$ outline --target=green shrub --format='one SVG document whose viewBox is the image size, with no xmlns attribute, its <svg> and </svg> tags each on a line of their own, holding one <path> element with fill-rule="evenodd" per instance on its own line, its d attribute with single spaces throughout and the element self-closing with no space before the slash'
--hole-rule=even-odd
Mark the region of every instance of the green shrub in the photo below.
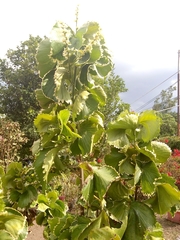
<svg viewBox="0 0 180 240">
<path fill-rule="evenodd" d="M 2 166 L 6 169 L 9 164 L 10 163 L 14 161 L 19 161 L 20 159 L 20 151 L 24 143 L 25 144 L 27 142 L 27 138 L 25 137 L 23 132 L 20 130 L 20 126 L 19 123 L 15 122 L 12 121 L 5 118 L 0 118 L 0 146 L 1 144 L 0 153 L 0 161 Z"/>
<path fill-rule="evenodd" d="M 171 149 L 173 151 L 175 149 L 180 149 L 180 137 L 176 136 L 169 136 L 165 137 L 159 138 L 159 141 L 166 143 Z"/>
</svg>

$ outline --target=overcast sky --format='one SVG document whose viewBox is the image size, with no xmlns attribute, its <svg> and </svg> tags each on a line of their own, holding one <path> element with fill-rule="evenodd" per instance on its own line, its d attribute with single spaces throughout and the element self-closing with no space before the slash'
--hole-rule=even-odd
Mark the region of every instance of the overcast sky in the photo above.
<svg viewBox="0 0 180 240">
<path fill-rule="evenodd" d="M 79 26 L 88 21 L 97 21 L 100 25 L 108 47 L 111 51 L 116 73 L 124 79 L 128 92 L 121 94 L 123 101 L 131 104 L 131 109 L 136 110 L 159 94 L 164 88 L 164 90 L 177 81 L 177 76 L 175 75 L 165 82 L 165 80 L 178 71 L 178 51 L 180 48 L 180 0 L 113 0 L 109 1 L 97 0 L 53 0 L 49 1 L 45 0 L 7 0 L 1 2 L 0 13 L 0 58 L 3 58 L 9 48 L 15 48 L 20 42 L 28 39 L 30 33 L 34 36 L 40 35 L 42 37 L 49 34 L 50 30 L 56 21 L 60 20 L 68 24 L 73 28 L 75 27 L 75 14 L 77 5 L 79 4 Z M 151 108 L 152 103 L 144 108 Z"/>
</svg>

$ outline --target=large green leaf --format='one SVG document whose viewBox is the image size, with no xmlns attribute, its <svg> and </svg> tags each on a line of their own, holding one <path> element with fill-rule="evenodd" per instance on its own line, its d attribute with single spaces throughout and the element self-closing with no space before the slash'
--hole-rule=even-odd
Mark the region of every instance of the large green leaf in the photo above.
<svg viewBox="0 0 180 240">
<path fill-rule="evenodd" d="M 71 128 L 67 125 L 68 121 L 70 117 L 70 111 L 67 109 L 63 109 L 65 110 L 61 110 L 58 115 L 58 119 L 60 120 L 61 124 L 61 134 L 64 135 L 67 141 L 71 141 L 76 138 L 81 138 L 81 136 L 75 132 L 73 131 L 72 130 L 72 125 Z"/>
<path fill-rule="evenodd" d="M 43 168 L 44 160 L 48 151 L 50 150 L 48 149 L 43 150 L 39 151 L 39 152 L 36 157 L 35 159 L 34 166 L 35 170 L 40 181 L 44 189 L 45 184 L 44 177 L 45 173 L 43 172 Z"/>
<path fill-rule="evenodd" d="M 75 115 L 75 116 L 80 113 L 83 109 L 87 98 L 88 98 L 89 93 L 88 91 L 84 91 L 82 92 L 77 96 L 73 105 L 72 112 L 73 110 L 73 115 Z"/>
<path fill-rule="evenodd" d="M 50 57 L 51 48 L 51 44 L 49 40 L 47 38 L 41 42 L 38 49 L 36 57 L 37 58 L 38 68 L 40 72 L 40 76 L 43 78 L 45 74 L 46 74 L 54 68 L 56 64 Z"/>
<path fill-rule="evenodd" d="M 105 166 L 98 167 L 100 166 L 94 166 L 87 163 L 83 163 L 79 165 L 81 166 L 80 167 L 86 170 L 87 170 L 90 175 L 86 180 L 86 184 L 83 189 L 83 196 L 85 200 L 91 199 L 93 195 L 96 191 L 97 192 L 99 199 L 102 201 L 111 183 L 118 177 L 118 172 L 117 174 L 116 170 L 109 166 L 103 165 Z"/>
<path fill-rule="evenodd" d="M 81 83 L 87 86 L 88 86 L 88 82 L 89 84 L 88 80 L 88 76 L 89 68 L 90 64 L 85 64 L 87 65 L 83 65 L 81 69 L 80 75 L 80 79 Z"/>
<path fill-rule="evenodd" d="M 87 30 L 87 26 L 88 28 L 87 24 L 84 24 L 83 26 L 78 29 L 77 30 L 74 38 L 72 37 L 71 39 L 72 47 L 77 48 L 75 49 L 79 49 L 82 45 L 83 41 L 83 36 L 86 32 Z"/>
<path fill-rule="evenodd" d="M 20 196 L 18 203 L 18 206 L 21 208 L 26 208 L 34 201 L 32 200 L 36 200 L 38 194 L 37 190 L 34 186 L 30 185 L 27 185 L 29 186 L 25 187 L 23 192 Z"/>
<path fill-rule="evenodd" d="M 93 170 L 94 176 L 94 185 L 96 190 L 97 190 L 99 198 L 102 200 L 108 189 L 108 188 L 113 181 L 118 177 L 118 172 L 117 174 L 116 170 L 109 166 L 104 166 L 100 167 L 96 166 L 91 166 Z"/>
<path fill-rule="evenodd" d="M 34 121 L 34 123 L 39 132 L 47 132 L 49 128 L 53 126 L 54 124 L 56 127 L 57 122 L 57 119 L 55 115 L 47 114 L 42 114 L 44 113 L 40 114 L 39 114 Z"/>
<path fill-rule="evenodd" d="M 102 127 L 98 127 L 98 129 L 95 134 L 93 140 L 93 144 L 96 144 L 101 141 L 102 137 L 104 136 L 104 132 L 105 132 L 103 128 Z"/>
<path fill-rule="evenodd" d="M 135 163 L 133 161 L 132 162 L 130 158 L 127 158 L 123 159 L 121 162 L 120 160 L 119 167 L 119 172 L 123 174 L 124 173 L 130 175 L 136 174 L 135 173 L 135 169 L 136 171 L 135 167 Z"/>
<path fill-rule="evenodd" d="M 39 194 L 38 197 L 38 210 L 42 212 L 51 213 L 49 214 L 53 217 L 61 217 L 65 216 L 67 211 L 67 207 L 65 203 L 65 202 L 62 201 L 58 199 L 59 195 L 60 194 L 56 191 L 53 190 L 45 194 Z M 39 221 L 41 221 L 40 217 L 38 220 Z"/>
<path fill-rule="evenodd" d="M 85 185 L 82 190 L 82 195 L 85 201 L 89 203 L 91 203 L 93 198 L 94 192 L 94 186 L 93 175 L 92 175 L 88 176 L 88 177 L 85 182 Z"/>
<path fill-rule="evenodd" d="M 54 77 L 55 71 L 53 71 L 55 70 L 51 71 L 45 75 L 44 80 L 43 78 L 41 86 L 44 94 L 44 95 L 54 101 L 58 101 L 57 100 L 55 96 L 55 92 L 56 86 Z"/>
<path fill-rule="evenodd" d="M 42 89 L 38 89 L 34 92 L 36 93 L 36 97 L 39 103 L 39 104 L 42 108 L 46 108 L 51 104 L 54 102 L 54 101 L 46 97 L 43 92 Z"/>
<path fill-rule="evenodd" d="M 62 51 L 65 45 L 64 40 L 65 34 L 66 33 L 62 31 L 64 30 L 67 29 L 67 25 L 65 25 L 65 24 L 61 22 L 57 22 L 53 27 L 50 34 L 52 50 L 52 55 L 54 56 L 58 54 L 58 53 Z"/>
<path fill-rule="evenodd" d="M 102 77 L 106 77 L 112 69 L 112 63 L 110 63 L 108 64 L 103 66 L 101 65 L 97 65 L 96 67 L 98 74 Z"/>
<path fill-rule="evenodd" d="M 143 158 L 143 155 L 145 155 L 156 163 L 164 163 L 171 155 L 171 150 L 167 144 L 156 141 L 151 141 L 150 143 L 146 144 L 146 146 L 140 148 L 137 150 L 143 154 L 142 156 L 141 154 L 141 161 L 147 161 L 147 159 Z"/>
<path fill-rule="evenodd" d="M 144 239 L 151 240 L 164 240 L 163 228 L 162 228 L 161 224 L 157 222 L 155 226 L 156 227 L 150 228 L 146 231 Z"/>
<path fill-rule="evenodd" d="M 109 212 L 110 213 L 112 218 L 114 219 L 121 224 L 119 228 L 114 228 L 114 231 L 122 238 L 127 227 L 128 219 L 129 207 L 125 200 L 120 201 L 116 200 L 118 201 L 111 202 L 110 205 L 111 206 L 107 205 L 107 208 Z"/>
<path fill-rule="evenodd" d="M 90 53 L 90 57 L 89 62 L 92 63 L 93 63 L 98 60 L 101 56 L 101 50 L 100 46 L 96 45 L 94 45 L 93 44 L 92 49 Z"/>
<path fill-rule="evenodd" d="M 95 34 L 99 32 L 100 31 L 100 27 L 98 23 L 96 22 L 88 22 L 84 24 L 83 27 L 86 27 L 86 32 L 84 33 L 84 37 L 89 40 L 90 39 L 92 39 L 94 35 Z"/>
<path fill-rule="evenodd" d="M 56 85 L 54 95 L 55 93 L 56 99 L 57 97 L 58 102 L 62 102 L 63 103 L 64 101 L 68 103 L 71 103 L 71 98 L 70 94 L 72 94 L 68 91 L 67 86 L 67 84 L 65 80 L 65 77 L 64 76 L 67 70 L 65 68 L 61 67 L 59 67 L 56 71 L 54 75 L 55 85 Z"/>
<path fill-rule="evenodd" d="M 12 234 L 5 230 L 0 230 L 0 239 L 9 240 L 14 240 L 15 239 L 12 235 Z"/>
<path fill-rule="evenodd" d="M 125 111 L 121 113 L 118 117 L 117 121 L 115 121 L 109 124 L 109 129 L 133 129 L 135 130 L 138 126 L 138 115 L 136 114 L 132 114 L 127 111 Z"/>
<path fill-rule="evenodd" d="M 79 240 L 83 240 L 87 238 L 92 230 L 98 229 L 109 225 L 109 222 L 107 214 L 103 211 L 102 211 L 98 217 L 98 218 L 95 219 L 89 223 L 80 235 L 78 239 Z"/>
<path fill-rule="evenodd" d="M 156 155 L 156 157 L 155 162 L 158 163 L 162 163 L 166 162 L 169 157 L 171 156 L 171 152 L 172 152 L 169 146 L 164 143 L 155 141 L 153 141 L 152 140 L 151 145 L 153 151 Z"/>
<path fill-rule="evenodd" d="M 138 122 L 142 127 L 137 135 L 138 139 L 142 139 L 144 142 L 148 142 L 152 140 L 156 137 L 157 137 L 160 131 L 160 122 L 161 124 L 160 118 L 156 115 L 154 111 L 150 110 L 147 110 L 139 115 Z"/>
<path fill-rule="evenodd" d="M 55 145 L 55 140 L 57 137 L 57 136 L 60 132 L 60 130 L 58 129 L 52 129 L 49 131 L 44 133 L 43 131 L 43 135 L 41 137 L 41 146 L 44 148 L 48 147 L 48 148 L 56 146 Z"/>
<path fill-rule="evenodd" d="M 155 216 L 151 208 L 144 204 L 139 202 L 132 202 L 130 206 L 128 222 L 127 228 L 123 237 L 124 240 L 129 240 L 133 239 L 140 240 L 144 240 L 144 235 L 146 230 L 155 226 L 156 220 Z"/>
<path fill-rule="evenodd" d="M 92 113 L 98 109 L 99 102 L 98 101 L 92 94 L 89 94 L 88 97 L 85 102 L 83 106 L 83 108 L 78 118 L 79 119 L 83 119 L 89 117 L 87 116 L 91 116 Z"/>
<path fill-rule="evenodd" d="M 91 223 L 90 219 L 88 218 L 82 217 L 78 217 L 76 221 L 77 224 L 75 226 L 71 227 L 72 235 L 71 234 L 71 239 L 75 240 L 79 240 L 81 239 L 80 236 L 83 232 Z"/>
<path fill-rule="evenodd" d="M 107 155 L 105 156 L 104 160 L 107 165 L 111 166 L 117 170 L 118 172 L 119 170 L 119 162 L 127 157 L 125 155 L 124 153 L 120 153 L 119 150 L 120 149 L 115 148 L 111 148 L 111 152 Z"/>
<path fill-rule="evenodd" d="M 40 139 L 39 139 L 35 141 L 34 141 L 32 146 L 31 149 L 32 153 L 34 156 L 38 153 L 40 145 Z"/>
<path fill-rule="evenodd" d="M 64 42 L 60 42 L 56 40 L 52 40 L 51 44 L 52 50 L 52 57 L 57 59 L 60 60 L 65 60 L 65 57 L 63 56 L 63 52 L 65 45 L 65 43 Z"/>
<path fill-rule="evenodd" d="M 171 186 L 176 188 L 177 186 L 175 184 L 176 181 L 175 178 L 172 177 L 167 175 L 168 174 L 161 173 L 161 179 L 160 177 L 157 181 L 157 183 L 169 183 Z"/>
<path fill-rule="evenodd" d="M 124 182 L 119 179 L 113 182 L 112 183 L 107 192 L 107 196 L 111 198 L 114 201 L 120 201 L 120 200 L 129 196 L 130 190 L 124 183 Z"/>
<path fill-rule="evenodd" d="M 93 113 L 89 118 L 90 121 L 101 126 L 102 128 L 104 126 L 103 122 L 103 118 L 102 114 L 99 114 L 101 113 L 97 111 Z"/>
<path fill-rule="evenodd" d="M 166 183 L 160 183 L 162 184 L 158 184 L 156 187 L 155 195 L 150 199 L 146 201 L 147 203 L 151 204 L 152 207 L 155 212 L 159 214 L 164 214 L 169 211 L 170 211 L 171 207 L 172 207 L 177 204 L 180 204 L 180 193 L 177 189 L 173 188 L 170 184 Z"/>
<path fill-rule="evenodd" d="M 70 115 L 70 111 L 67 109 L 63 109 L 65 110 L 61 110 L 58 115 L 58 119 L 60 120 L 62 125 L 66 125 L 69 119 Z"/>
<path fill-rule="evenodd" d="M 16 188 L 16 186 L 17 182 L 13 180 L 17 178 L 17 181 L 19 177 L 20 179 L 20 173 L 22 172 L 23 168 L 22 163 L 18 162 L 11 162 L 8 166 L 6 170 L 6 174 L 3 176 L 2 177 L 2 185 L 5 190 L 7 189 Z M 21 178 L 20 181 L 21 183 Z"/>
<path fill-rule="evenodd" d="M 140 179 L 141 173 L 142 173 L 141 170 L 137 164 L 135 166 L 134 181 L 134 185 L 138 184 Z"/>
<path fill-rule="evenodd" d="M 98 101 L 100 105 L 103 105 L 101 106 L 105 105 L 106 99 L 106 94 L 101 86 L 95 86 L 97 87 L 92 87 L 94 88 L 90 89 L 90 91 L 95 97 Z"/>
<path fill-rule="evenodd" d="M 9 240 L 8 239 L 12 240 L 16 239 L 18 240 L 22 240 L 26 238 L 28 232 L 26 218 L 20 213 L 14 209 L 10 208 L 6 208 L 4 212 L 0 213 L 0 220 L 1 224 L 0 229 L 0 236 L 3 237 L 8 237 L 6 238 L 0 238 Z M 10 235 L 13 238 L 9 238 Z"/>
<path fill-rule="evenodd" d="M 56 98 L 57 96 L 58 101 L 62 102 L 66 101 L 64 102 L 70 103 L 71 101 L 70 93 L 68 91 L 64 83 L 62 82 L 58 84 L 57 84 L 55 92 Z"/>
<path fill-rule="evenodd" d="M 17 173 L 17 170 L 20 171 L 23 169 L 22 163 L 20 162 L 12 162 L 7 166 L 6 175 L 8 171 L 9 172 L 12 171 L 11 174 L 11 176 L 13 171 L 13 175 Z"/>
<path fill-rule="evenodd" d="M 127 137 L 124 129 L 113 129 L 109 128 L 107 131 L 107 138 L 108 136 L 107 140 L 109 143 L 111 145 L 117 148 L 128 147 L 130 143 L 129 142 L 128 138 Z"/>
<path fill-rule="evenodd" d="M 70 149 L 73 155 L 76 156 L 81 154 L 81 150 L 78 144 L 78 138 L 70 145 Z"/>
<path fill-rule="evenodd" d="M 67 215 L 61 218 L 55 217 L 51 219 L 49 219 L 48 223 L 49 223 L 51 231 L 55 236 L 60 237 L 58 238 L 63 240 L 67 239 L 70 239 L 71 235 L 70 237 L 70 227 L 73 221 L 74 221 L 74 217 L 70 215 Z"/>
<path fill-rule="evenodd" d="M 79 134 L 81 137 L 78 141 L 79 148 L 80 148 L 83 155 L 87 154 L 85 153 L 90 153 L 92 151 L 93 143 L 93 137 L 96 132 L 97 128 L 95 124 L 90 121 L 87 120 L 87 121 L 82 122 L 79 127 Z"/>
<path fill-rule="evenodd" d="M 157 179 L 161 177 L 161 176 L 156 165 L 153 161 L 149 161 L 149 162 L 141 164 L 139 164 L 139 166 L 141 170 L 141 183 L 142 191 L 145 193 L 152 193 L 154 191 L 155 187 L 155 183 Z"/>
<path fill-rule="evenodd" d="M 117 240 L 121 240 L 121 238 L 109 227 L 107 226 L 99 229 L 95 229 L 91 231 L 88 237 L 89 240 L 99 240 L 106 239 Z"/>
<path fill-rule="evenodd" d="M 149 144 L 145 146 L 138 149 L 138 150 L 141 154 L 140 153 L 138 157 L 141 162 L 146 162 L 151 161 L 151 160 L 155 162 L 156 158 L 156 155 L 150 145 L 151 144 Z"/>
<path fill-rule="evenodd" d="M 42 167 L 43 169 L 44 177 L 44 179 L 47 183 L 48 176 L 52 166 L 54 164 L 54 160 L 56 157 L 59 150 L 59 149 L 57 146 L 56 148 L 52 148 L 51 150 L 46 153 Z"/>
<path fill-rule="evenodd" d="M 80 65 L 88 63 L 90 58 L 90 53 L 88 52 L 83 52 L 85 51 L 81 52 L 81 53 L 80 57 L 76 63 L 78 64 L 76 65 Z"/>
<path fill-rule="evenodd" d="M 66 215 L 67 209 L 68 209 L 63 201 L 57 199 L 56 202 L 51 202 L 49 206 L 50 206 L 49 210 L 50 214 L 54 217 L 62 217 Z"/>
</svg>

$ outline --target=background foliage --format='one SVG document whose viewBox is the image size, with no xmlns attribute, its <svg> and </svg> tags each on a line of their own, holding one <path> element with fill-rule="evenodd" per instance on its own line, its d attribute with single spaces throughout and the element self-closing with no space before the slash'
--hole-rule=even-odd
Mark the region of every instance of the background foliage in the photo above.
<svg viewBox="0 0 180 240">
<path fill-rule="evenodd" d="M 15 50 L 9 49 L 7 52 L 5 59 L 0 59 L 0 96 L 1 100 L 0 107 L 0 113 L 6 115 L 6 117 L 15 122 L 18 122 L 21 130 L 25 133 L 26 137 L 28 137 L 27 150 L 31 146 L 33 142 L 37 137 L 34 130 L 33 121 L 38 112 L 40 108 L 36 100 L 35 95 L 35 90 L 40 86 L 41 80 L 38 73 L 36 59 L 35 57 L 37 49 L 39 43 L 42 39 L 38 36 L 34 37 L 30 35 L 28 40 L 21 43 Z"/>
<path fill-rule="evenodd" d="M 18 122 L 14 122 L 5 118 L 0 118 L 0 146 L 1 144 L 0 151 L 0 156 L 1 166 L 4 166 L 5 171 L 7 167 L 11 162 L 18 161 L 20 161 L 21 157 L 20 152 L 23 146 L 27 142 L 27 138 L 25 137 L 23 132 L 20 130 L 20 126 Z"/>
</svg>

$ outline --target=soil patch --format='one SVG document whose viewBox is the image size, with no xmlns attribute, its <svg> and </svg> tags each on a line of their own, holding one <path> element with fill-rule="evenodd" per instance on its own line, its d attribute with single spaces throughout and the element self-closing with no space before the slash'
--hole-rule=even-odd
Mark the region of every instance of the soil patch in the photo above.
<svg viewBox="0 0 180 240">
<path fill-rule="evenodd" d="M 29 233 L 26 239 L 27 240 L 44 240 L 45 238 L 43 236 L 43 227 L 38 225 L 35 223 L 33 224 L 35 225 L 30 226 L 29 229 Z"/>
<path fill-rule="evenodd" d="M 167 215 L 162 215 L 164 216 L 157 216 L 157 221 L 162 225 L 164 232 L 164 236 L 165 240 L 180 240 L 180 224 L 174 223 L 170 221 L 167 219 Z"/>
</svg>

